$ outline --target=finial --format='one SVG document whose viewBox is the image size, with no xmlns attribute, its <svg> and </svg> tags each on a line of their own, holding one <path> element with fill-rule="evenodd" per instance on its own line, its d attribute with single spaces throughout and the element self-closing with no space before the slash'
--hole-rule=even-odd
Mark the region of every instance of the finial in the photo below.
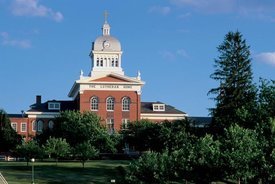
<svg viewBox="0 0 275 184">
<path fill-rule="evenodd" d="M 107 23 L 107 21 L 109 13 L 108 13 L 106 9 L 104 12 L 104 15 L 105 23 Z"/>
<path fill-rule="evenodd" d="M 138 69 L 138 74 L 137 79 L 140 80 L 141 80 L 141 74 L 139 70 Z"/>
<path fill-rule="evenodd" d="M 81 70 L 80 73 L 80 79 L 83 78 L 83 70 Z"/>
</svg>

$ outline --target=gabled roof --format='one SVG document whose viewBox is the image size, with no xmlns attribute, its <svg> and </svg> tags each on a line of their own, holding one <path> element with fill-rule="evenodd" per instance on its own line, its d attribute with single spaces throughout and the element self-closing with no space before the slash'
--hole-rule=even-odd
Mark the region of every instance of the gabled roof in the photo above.
<svg viewBox="0 0 275 184">
<path fill-rule="evenodd" d="M 161 102 L 141 102 L 141 113 L 146 114 L 182 114 L 186 115 L 186 113 L 177 109 L 174 107 L 170 105 L 165 104 Z M 153 104 L 164 104 L 165 106 L 165 111 L 154 111 L 153 108 Z"/>
<path fill-rule="evenodd" d="M 89 77 L 85 77 L 76 81 L 76 83 L 83 83 L 100 82 L 114 82 L 112 81 L 106 81 L 106 78 L 112 78 L 117 80 L 117 82 L 123 82 L 140 83 L 144 83 L 144 82 L 133 77 L 129 77 L 124 75 L 121 75 L 117 73 L 112 72 L 110 73 L 105 75 L 101 75 L 93 77 L 94 76 Z"/>
<path fill-rule="evenodd" d="M 143 81 L 139 80 L 135 77 L 130 77 L 123 75 L 117 74 L 119 73 L 110 72 L 110 73 L 102 75 L 95 76 L 85 77 L 82 76 L 80 79 L 75 81 L 73 85 L 68 94 L 69 97 L 75 97 L 78 92 L 80 89 L 80 85 L 83 84 L 106 84 L 127 85 L 143 86 L 146 83 Z M 109 79 L 111 80 L 106 80 Z"/>
</svg>

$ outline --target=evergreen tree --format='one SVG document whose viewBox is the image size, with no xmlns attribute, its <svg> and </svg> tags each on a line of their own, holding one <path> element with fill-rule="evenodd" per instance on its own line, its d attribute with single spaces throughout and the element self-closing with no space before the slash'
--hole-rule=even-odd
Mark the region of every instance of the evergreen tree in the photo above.
<svg viewBox="0 0 275 184">
<path fill-rule="evenodd" d="M 217 47 L 218 51 L 220 54 L 216 60 L 215 58 L 215 70 L 211 77 L 213 79 L 219 82 L 220 85 L 216 88 L 211 89 L 208 93 L 215 95 L 214 99 L 216 102 L 216 107 L 211 110 L 213 118 L 213 126 L 220 130 L 224 128 L 228 128 L 230 125 L 235 123 L 245 127 L 250 127 L 254 126 L 252 119 L 253 109 L 256 105 L 255 104 L 256 89 L 252 81 L 251 61 L 249 47 L 246 42 L 242 37 L 242 33 L 238 32 L 230 32 L 226 35 L 224 40 L 222 44 Z"/>
</svg>

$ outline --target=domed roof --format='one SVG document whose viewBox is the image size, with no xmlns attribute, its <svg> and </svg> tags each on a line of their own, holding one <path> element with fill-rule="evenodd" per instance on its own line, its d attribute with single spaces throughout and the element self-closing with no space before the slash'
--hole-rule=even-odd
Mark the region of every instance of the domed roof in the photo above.
<svg viewBox="0 0 275 184">
<path fill-rule="evenodd" d="M 104 25 L 103 23 L 102 32 L 102 36 L 98 37 L 93 44 L 93 50 L 96 51 L 121 51 L 121 45 L 119 41 L 115 38 L 111 36 L 110 35 L 110 26 L 107 22 L 107 20 L 106 19 Z"/>
<path fill-rule="evenodd" d="M 95 41 L 93 45 L 93 50 L 96 51 L 121 51 L 121 46 L 120 42 L 116 38 L 109 35 L 104 35 L 99 37 L 98 37 Z"/>
</svg>

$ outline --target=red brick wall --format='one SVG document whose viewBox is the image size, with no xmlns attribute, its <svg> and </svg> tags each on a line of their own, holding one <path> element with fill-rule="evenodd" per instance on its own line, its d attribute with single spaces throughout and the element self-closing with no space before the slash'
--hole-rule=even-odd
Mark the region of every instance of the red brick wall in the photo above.
<svg viewBox="0 0 275 184">
<path fill-rule="evenodd" d="M 121 128 L 122 123 L 122 119 L 128 119 L 131 121 L 135 121 L 140 119 L 140 95 L 139 95 L 134 91 L 84 91 L 83 94 L 80 94 L 80 110 L 81 112 L 86 111 L 91 111 L 90 108 L 90 98 L 94 96 L 97 96 L 99 100 L 99 104 L 98 111 L 92 111 L 94 112 L 102 118 L 102 123 L 105 124 L 106 122 L 106 118 L 113 118 L 114 120 L 114 126 L 115 130 L 120 130 Z M 110 96 L 114 98 L 115 98 L 115 102 L 114 111 L 112 112 L 106 110 L 106 99 Z M 126 96 L 131 99 L 130 110 L 131 111 L 122 111 L 122 98 Z"/>
<path fill-rule="evenodd" d="M 26 141 L 31 139 L 39 133 L 40 132 L 34 131 L 33 130 L 32 123 L 33 121 L 37 121 L 42 120 L 43 122 L 43 130 L 48 129 L 48 125 L 50 120 L 52 120 L 53 119 L 45 118 L 41 119 L 29 118 L 24 117 L 20 118 L 15 118 L 11 117 L 10 120 L 11 123 L 17 123 L 17 133 L 25 138 Z M 27 127 L 26 132 L 22 132 L 21 129 L 21 123 L 27 123 Z"/>
</svg>

